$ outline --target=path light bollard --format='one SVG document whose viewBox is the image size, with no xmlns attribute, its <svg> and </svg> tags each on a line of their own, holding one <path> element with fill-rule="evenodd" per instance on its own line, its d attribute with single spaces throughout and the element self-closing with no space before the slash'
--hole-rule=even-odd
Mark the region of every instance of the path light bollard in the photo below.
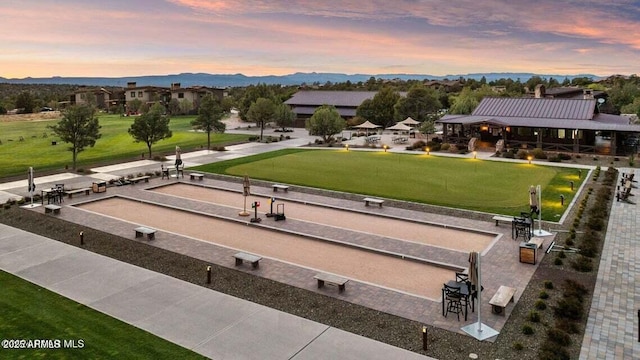
<svg viewBox="0 0 640 360">
<path fill-rule="evenodd" d="M 211 282 L 211 266 L 207 266 L 207 284 L 210 284 Z"/>
<path fill-rule="evenodd" d="M 423 346 L 423 350 L 426 351 L 428 350 L 427 329 L 427 328 L 424 324 L 422 327 L 422 334 Z M 640 315 L 640 309 L 639 311 L 639 317 Z"/>
<path fill-rule="evenodd" d="M 564 195 L 561 194 L 560 197 L 561 206 L 564 206 L 564 199 L 565 199 Z"/>
<path fill-rule="evenodd" d="M 570 181 L 571 192 L 572 191 L 574 190 L 574 181 Z"/>
<path fill-rule="evenodd" d="M 84 236 L 83 231 L 80 231 L 79 235 L 80 241 L 80 245 L 84 245 Z"/>
<path fill-rule="evenodd" d="M 578 176 L 580 180 L 581 178 L 582 170 L 578 170 Z"/>
</svg>

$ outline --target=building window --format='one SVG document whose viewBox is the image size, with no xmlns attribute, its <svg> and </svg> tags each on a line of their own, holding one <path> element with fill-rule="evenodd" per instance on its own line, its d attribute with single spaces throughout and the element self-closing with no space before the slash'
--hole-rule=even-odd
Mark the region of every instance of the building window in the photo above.
<svg viewBox="0 0 640 360">
<path fill-rule="evenodd" d="M 135 91 L 131 91 L 130 96 L 131 98 L 135 98 L 136 96 L 136 95 Z"/>
<path fill-rule="evenodd" d="M 138 97 L 140 98 L 145 97 L 143 95 L 143 91 L 138 91 Z"/>
<path fill-rule="evenodd" d="M 184 93 L 180 92 L 179 94 L 178 92 L 178 98 L 180 99 L 184 98 Z"/>
</svg>

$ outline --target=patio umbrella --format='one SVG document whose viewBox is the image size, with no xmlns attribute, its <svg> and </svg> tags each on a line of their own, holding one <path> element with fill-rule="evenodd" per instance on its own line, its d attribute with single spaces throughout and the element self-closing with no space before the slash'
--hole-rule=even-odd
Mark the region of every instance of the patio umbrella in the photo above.
<svg viewBox="0 0 640 360">
<path fill-rule="evenodd" d="M 532 185 L 531 184 L 529 191 L 529 200 L 531 213 L 539 214 L 539 207 L 537 193 L 536 188 Z"/>
<path fill-rule="evenodd" d="M 406 119 L 400 122 L 398 122 L 409 126 L 415 126 L 421 123 L 415 120 L 410 117 L 407 117 Z"/>
<path fill-rule="evenodd" d="M 396 124 L 390 127 L 386 128 L 386 130 L 407 131 L 412 130 L 410 129 L 412 128 L 402 123 L 396 123 Z"/>
<path fill-rule="evenodd" d="M 477 287 L 478 281 L 478 270 L 477 266 L 478 258 L 478 252 L 474 252 L 476 251 L 470 253 L 469 258 L 469 270 L 468 272 L 469 276 L 469 280 L 472 286 L 472 289 Z"/>
<path fill-rule="evenodd" d="M 364 123 L 354 126 L 354 128 L 361 129 L 365 129 L 368 136 L 368 130 L 373 129 L 379 128 L 381 126 L 372 123 L 368 121 L 365 121 Z"/>
</svg>

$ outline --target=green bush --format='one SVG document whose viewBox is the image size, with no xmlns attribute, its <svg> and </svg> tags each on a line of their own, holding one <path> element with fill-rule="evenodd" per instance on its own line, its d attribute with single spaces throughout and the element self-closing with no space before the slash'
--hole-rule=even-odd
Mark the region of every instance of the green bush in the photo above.
<svg viewBox="0 0 640 360">
<path fill-rule="evenodd" d="M 443 143 L 441 146 L 441 151 L 447 151 L 449 150 L 451 145 L 448 143 Z"/>
<path fill-rule="evenodd" d="M 542 300 L 537 300 L 534 305 L 537 310 L 541 310 L 541 311 L 546 309 L 547 308 L 547 304 Z"/>
<path fill-rule="evenodd" d="M 563 263 L 562 259 L 559 258 L 559 257 L 556 257 L 555 261 L 554 259 L 554 265 L 558 265 L 559 266 L 563 265 Z"/>
<path fill-rule="evenodd" d="M 556 325 L 555 327 L 570 334 L 576 334 L 580 333 L 580 329 L 577 323 L 574 321 L 567 319 L 559 319 L 556 321 Z"/>
<path fill-rule="evenodd" d="M 517 351 L 520 351 L 524 349 L 524 346 L 519 342 L 514 342 L 513 345 L 513 349 Z"/>
<path fill-rule="evenodd" d="M 540 314 L 536 311 L 531 310 L 528 316 L 528 320 L 534 323 L 536 323 L 540 322 L 541 316 L 540 318 Z"/>
<path fill-rule="evenodd" d="M 564 259 L 565 257 L 566 259 L 566 255 L 564 251 L 560 251 L 558 254 L 558 258 Z"/>
<path fill-rule="evenodd" d="M 533 157 L 536 159 L 547 159 L 547 156 L 545 152 L 540 148 L 535 148 L 532 152 Z"/>
<path fill-rule="evenodd" d="M 544 283 L 544 287 L 547 289 L 553 289 L 554 287 L 553 282 L 549 280 L 545 280 Z"/>
<path fill-rule="evenodd" d="M 545 291 L 544 290 L 540 291 L 538 298 L 539 297 L 541 299 L 547 299 L 549 298 L 549 294 Z"/>
<path fill-rule="evenodd" d="M 521 149 L 517 152 L 516 157 L 519 159 L 524 160 L 528 158 L 529 154 L 527 150 Z"/>
<path fill-rule="evenodd" d="M 505 158 L 513 159 L 515 158 L 515 154 L 513 152 L 507 151 L 502 154 L 502 157 Z"/>
<path fill-rule="evenodd" d="M 573 320 L 581 320 L 583 315 L 583 304 L 578 299 L 574 298 L 565 297 L 560 299 L 555 307 L 553 307 L 554 313 L 558 318 L 563 318 Z"/>
<path fill-rule="evenodd" d="M 571 264 L 572 268 L 578 271 L 583 272 L 590 272 L 593 270 L 593 266 L 592 259 L 581 255 L 579 255 L 575 260 L 571 262 Z"/>
<path fill-rule="evenodd" d="M 526 324 L 522 326 L 522 333 L 526 335 L 532 335 L 535 333 L 534 329 L 530 325 Z"/>
<path fill-rule="evenodd" d="M 550 328 L 552 329 L 547 330 L 548 339 L 557 344 L 563 346 L 568 346 L 572 344 L 571 338 L 569 334 L 559 329 L 555 328 Z"/>
<path fill-rule="evenodd" d="M 542 346 L 540 351 L 538 355 L 538 360 L 570 360 L 571 358 L 569 353 L 566 349 L 559 345 L 551 341 L 547 340 Z"/>
<path fill-rule="evenodd" d="M 563 285 L 563 297 L 570 297 L 578 299 L 581 303 L 584 299 L 589 293 L 588 289 L 582 284 L 574 280 L 570 279 L 566 279 Z"/>
</svg>

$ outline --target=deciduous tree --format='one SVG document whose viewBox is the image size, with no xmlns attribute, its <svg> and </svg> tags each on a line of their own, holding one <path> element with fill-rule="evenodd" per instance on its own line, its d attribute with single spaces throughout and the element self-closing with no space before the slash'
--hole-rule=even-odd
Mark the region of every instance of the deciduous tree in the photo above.
<svg viewBox="0 0 640 360">
<path fill-rule="evenodd" d="M 289 106 L 283 103 L 276 107 L 275 118 L 275 122 L 277 126 L 281 128 L 283 133 L 287 127 L 292 127 L 295 119 L 295 113 L 291 110 Z"/>
<path fill-rule="evenodd" d="M 260 126 L 260 142 L 263 138 L 263 132 L 265 124 L 274 120 L 276 108 L 272 100 L 265 98 L 258 98 L 255 103 L 251 105 L 247 113 L 248 120 L 253 122 Z"/>
<path fill-rule="evenodd" d="M 62 119 L 55 125 L 49 127 L 63 142 L 70 144 L 68 150 L 72 152 L 72 168 L 76 170 L 76 162 L 78 154 L 83 151 L 86 147 L 93 147 L 98 139 L 102 136 L 99 131 L 101 127 L 97 118 L 95 108 L 86 104 L 80 104 L 71 106 L 62 112 Z"/>
<path fill-rule="evenodd" d="M 328 142 L 332 139 L 334 135 L 342 131 L 346 127 L 346 122 L 340 115 L 334 106 L 327 105 L 323 105 L 317 108 L 311 118 L 306 122 L 306 128 L 311 136 L 321 136 L 324 142 Z"/>
<path fill-rule="evenodd" d="M 207 132 L 207 149 L 210 150 L 210 136 L 211 132 L 223 133 L 226 128 L 226 124 L 221 121 L 225 114 L 217 98 L 216 98 L 211 94 L 207 94 L 201 101 L 197 118 L 192 121 L 191 124 L 196 130 L 201 130 Z"/>
<path fill-rule="evenodd" d="M 130 128 L 128 129 L 128 133 L 133 137 L 135 142 L 143 142 L 148 146 L 149 158 L 152 158 L 152 145 L 161 140 L 173 136 L 169 126 L 170 119 L 164 114 L 164 107 L 157 103 L 151 107 L 149 111 L 140 116 L 136 117 Z"/>
<path fill-rule="evenodd" d="M 429 114 L 436 114 L 438 110 L 442 108 L 442 106 L 438 98 L 438 94 L 435 90 L 428 88 L 421 84 L 415 84 L 409 91 L 406 97 L 399 99 L 395 107 L 396 120 L 400 121 L 410 117 L 417 121 L 422 122 L 428 119 Z"/>
</svg>

